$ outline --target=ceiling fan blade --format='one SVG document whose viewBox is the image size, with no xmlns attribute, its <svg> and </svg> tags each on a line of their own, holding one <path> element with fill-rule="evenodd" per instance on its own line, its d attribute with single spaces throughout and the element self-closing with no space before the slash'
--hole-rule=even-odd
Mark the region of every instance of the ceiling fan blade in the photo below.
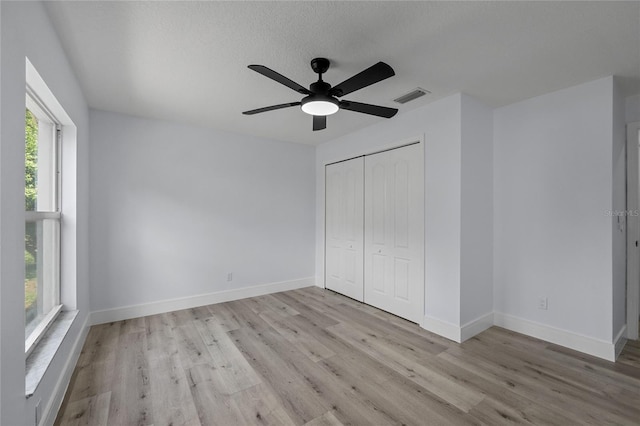
<svg viewBox="0 0 640 426">
<path fill-rule="evenodd" d="M 334 87 L 330 90 L 330 94 L 339 97 L 343 96 L 393 76 L 395 75 L 395 73 L 391 66 L 383 62 L 378 62 L 378 63 L 355 75 Z"/>
<path fill-rule="evenodd" d="M 312 94 L 309 90 L 299 84 L 276 72 L 262 65 L 250 65 L 247 67 L 265 76 L 298 92 L 302 94 Z"/>
<path fill-rule="evenodd" d="M 339 103 L 340 108 L 353 111 L 377 116 L 386 118 L 390 118 L 394 116 L 398 111 L 397 109 L 374 105 L 350 101 L 344 100 Z"/>
<path fill-rule="evenodd" d="M 326 116 L 313 116 L 313 131 L 315 131 L 322 130 L 326 128 Z"/>
<path fill-rule="evenodd" d="M 280 109 L 294 106 L 301 105 L 301 102 L 291 102 L 293 103 L 288 103 L 270 106 L 252 110 L 243 112 L 244 115 L 251 115 L 264 112 Z"/>
</svg>

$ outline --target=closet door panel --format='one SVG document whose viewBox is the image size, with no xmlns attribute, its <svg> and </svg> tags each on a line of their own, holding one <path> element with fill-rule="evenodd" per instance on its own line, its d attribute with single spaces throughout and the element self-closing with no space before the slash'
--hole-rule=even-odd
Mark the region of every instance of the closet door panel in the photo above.
<svg viewBox="0 0 640 426">
<path fill-rule="evenodd" d="M 362 156 L 354 159 L 327 165 L 325 171 L 325 186 L 326 190 L 325 201 L 325 287 L 363 302 L 363 213 L 364 191 L 363 175 L 364 161 Z"/>
<path fill-rule="evenodd" d="M 364 302 L 415 322 L 420 322 L 423 315 L 424 295 L 424 181 L 422 145 L 416 144 L 365 157 L 365 191 L 364 214 L 365 218 L 364 245 Z"/>
</svg>

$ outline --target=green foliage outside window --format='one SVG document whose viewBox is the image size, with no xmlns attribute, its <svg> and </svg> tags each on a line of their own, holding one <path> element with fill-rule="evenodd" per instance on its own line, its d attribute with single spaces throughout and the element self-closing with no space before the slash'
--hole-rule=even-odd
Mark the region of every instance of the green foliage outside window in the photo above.
<svg viewBox="0 0 640 426">
<path fill-rule="evenodd" d="M 27 108 L 25 118 L 25 211 L 35 211 L 37 198 L 37 172 L 38 138 L 38 120 Z M 25 235 L 25 309 L 28 311 L 35 302 L 37 298 L 37 282 L 36 273 L 37 245 L 37 227 L 27 223 Z"/>
<path fill-rule="evenodd" d="M 27 108 L 25 119 L 25 211 L 35 211 L 37 195 L 37 166 L 38 144 L 38 120 Z"/>
</svg>

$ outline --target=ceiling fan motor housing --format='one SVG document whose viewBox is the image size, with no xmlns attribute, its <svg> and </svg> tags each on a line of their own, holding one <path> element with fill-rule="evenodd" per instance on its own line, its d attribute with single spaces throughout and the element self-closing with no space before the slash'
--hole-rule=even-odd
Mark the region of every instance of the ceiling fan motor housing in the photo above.
<svg viewBox="0 0 640 426">
<path fill-rule="evenodd" d="M 328 95 L 330 90 L 332 86 L 328 83 L 325 82 L 321 80 L 315 82 L 310 85 L 310 91 L 314 94 L 323 94 Z"/>
<path fill-rule="evenodd" d="M 324 73 L 328 70 L 330 66 L 330 62 L 328 59 L 324 58 L 315 58 L 311 60 L 311 67 L 313 71 L 319 74 L 323 74 Z"/>
</svg>

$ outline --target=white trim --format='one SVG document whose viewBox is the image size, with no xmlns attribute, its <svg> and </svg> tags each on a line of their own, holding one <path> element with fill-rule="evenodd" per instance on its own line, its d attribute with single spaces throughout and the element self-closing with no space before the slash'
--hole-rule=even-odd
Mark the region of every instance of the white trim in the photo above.
<svg viewBox="0 0 640 426">
<path fill-rule="evenodd" d="M 128 306 L 111 309 L 96 311 L 90 313 L 90 324 L 93 325 L 135 318 L 202 306 L 258 296 L 279 292 L 309 287 L 316 285 L 313 276 L 295 280 L 260 285 L 199 295 Z"/>
<path fill-rule="evenodd" d="M 46 105 L 48 111 L 61 125 L 74 125 L 70 117 L 66 112 L 60 103 L 53 94 L 40 75 L 28 58 L 25 58 L 26 72 L 26 80 L 28 89 L 25 87 L 25 91 L 37 94 L 36 98 L 42 105 Z"/>
<path fill-rule="evenodd" d="M 627 342 L 626 333 L 627 335 L 627 327 L 625 324 L 618 333 L 615 339 L 614 340 L 614 349 L 615 359 L 617 359 L 618 358 Z"/>
<path fill-rule="evenodd" d="M 336 158 L 330 161 L 324 161 L 323 168 L 330 164 L 336 163 L 349 160 L 355 158 L 374 154 L 406 146 L 415 144 L 420 142 L 424 147 L 425 139 L 424 133 L 412 137 L 406 138 L 392 142 L 383 144 L 369 150 L 364 151 L 360 151 L 359 153 Z"/>
<path fill-rule="evenodd" d="M 66 392 L 81 352 L 83 346 L 89 331 L 89 315 L 85 315 L 85 320 L 60 374 L 57 382 L 49 399 L 49 403 L 42 412 L 40 424 L 47 425 L 53 425 L 63 401 Z"/>
<path fill-rule="evenodd" d="M 627 331 L 626 338 L 637 341 L 639 335 L 640 297 L 640 250 L 635 243 L 640 240 L 640 227 L 639 218 L 636 213 L 640 208 L 640 204 L 638 200 L 639 192 L 639 155 L 638 132 L 640 132 L 640 122 L 627 123 L 627 141 L 626 145 L 627 161 L 627 211 L 632 213 L 627 216 L 627 254 L 626 258 L 627 266 L 626 314 Z"/>
<path fill-rule="evenodd" d="M 61 212 L 53 212 L 31 211 L 25 211 L 25 222 L 35 222 L 45 220 L 61 220 Z"/>
<path fill-rule="evenodd" d="M 38 343 L 44 336 L 46 332 L 51 326 L 58 315 L 62 309 L 62 305 L 55 306 L 43 317 L 25 340 L 25 356 L 28 357 L 35 348 Z"/>
<path fill-rule="evenodd" d="M 494 325 L 494 315 L 493 311 L 488 313 L 468 322 L 461 327 L 461 341 L 463 342 L 475 336 L 488 329 Z"/>
<path fill-rule="evenodd" d="M 425 315 L 421 324 L 420 325 L 422 328 L 458 343 L 461 343 L 481 333 L 494 325 L 494 312 L 490 312 L 460 326 Z"/>
<path fill-rule="evenodd" d="M 422 324 L 420 324 L 421 327 L 431 332 L 451 340 L 458 343 L 462 343 L 461 336 L 462 338 L 461 328 L 454 324 L 431 317 L 425 315 Z"/>
<path fill-rule="evenodd" d="M 504 313 L 494 312 L 494 325 L 565 347 L 610 361 L 615 361 L 615 347 L 614 343 L 577 334 L 572 332 L 531 321 L 509 315 Z"/>
</svg>

